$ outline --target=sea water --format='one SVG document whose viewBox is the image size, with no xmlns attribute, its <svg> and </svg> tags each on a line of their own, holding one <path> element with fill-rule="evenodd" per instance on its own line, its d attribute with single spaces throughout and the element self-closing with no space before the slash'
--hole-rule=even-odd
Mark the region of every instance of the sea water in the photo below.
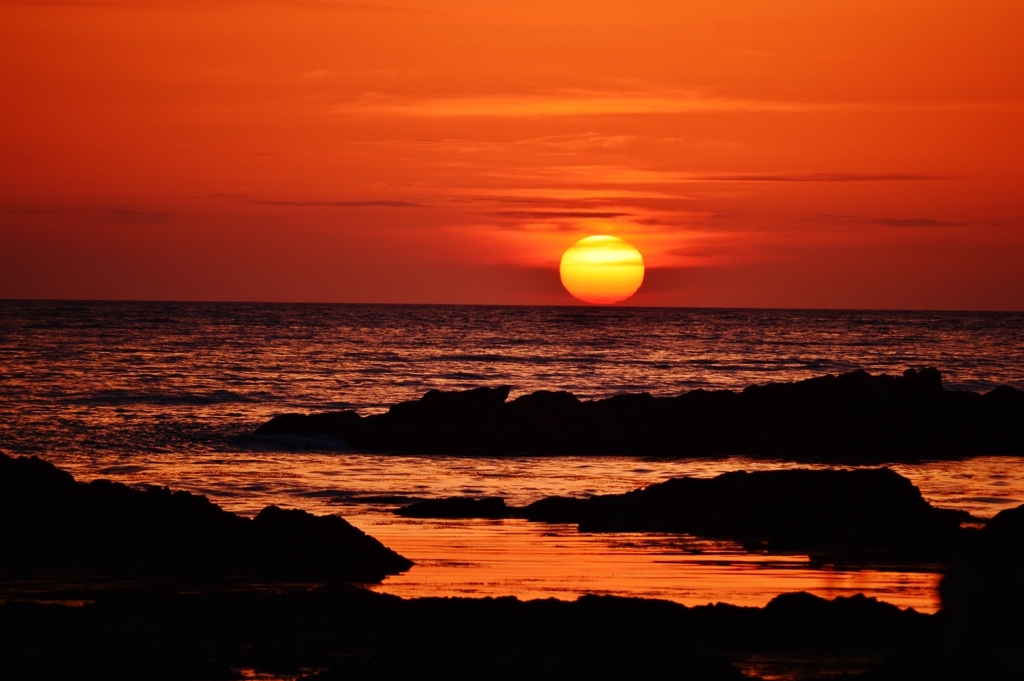
<svg viewBox="0 0 1024 681">
<path fill-rule="evenodd" d="M 674 535 L 579 533 L 574 526 L 511 521 L 402 519 L 390 513 L 402 500 L 457 495 L 502 496 L 516 505 L 554 494 L 581 496 L 621 492 L 679 475 L 710 476 L 730 470 L 793 467 L 795 463 L 738 458 L 663 460 L 623 457 L 484 458 L 380 455 L 350 450 L 339 442 L 251 437 L 252 430 L 275 413 L 351 409 L 370 414 L 430 390 L 508 384 L 514 396 L 542 389 L 572 391 L 583 399 L 643 391 L 666 396 L 697 388 L 728 389 L 855 370 L 898 373 L 909 367 L 934 366 L 942 371 L 946 388 L 986 391 L 1004 383 L 1024 389 L 1024 313 L 741 310 L 624 308 L 0 301 L 0 449 L 9 454 L 38 454 L 85 480 L 104 477 L 136 485 L 165 484 L 207 495 L 229 510 L 251 515 L 270 503 L 342 516 L 417 563 L 413 569 L 374 588 L 399 595 L 505 595 L 571 598 L 587 592 L 664 598 L 690 604 L 713 602 L 760 605 L 779 593 L 803 589 L 824 595 L 862 593 L 928 611 L 937 608 L 938 567 L 857 569 L 810 563 L 806 556 L 749 554 L 733 544 Z M 986 517 L 1024 502 L 1024 458 L 985 457 L 963 460 L 894 465 L 933 503 Z"/>
</svg>

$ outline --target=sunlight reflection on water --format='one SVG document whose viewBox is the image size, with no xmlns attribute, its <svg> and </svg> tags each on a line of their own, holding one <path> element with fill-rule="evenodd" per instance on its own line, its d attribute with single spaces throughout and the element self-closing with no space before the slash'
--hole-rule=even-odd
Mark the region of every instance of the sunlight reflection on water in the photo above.
<svg viewBox="0 0 1024 681">
<path fill-rule="evenodd" d="M 377 588 L 402 595 L 468 594 L 570 597 L 583 592 L 649 595 L 690 603 L 717 601 L 758 604 L 783 591 L 805 589 L 824 594 L 860 592 L 927 610 L 934 608 L 936 574 L 830 570 L 808 565 L 804 556 L 754 556 L 724 544 L 696 546 L 673 536 L 587 535 L 568 527 L 510 521 L 428 521 L 396 518 L 393 504 L 359 502 L 359 496 L 500 496 L 517 505 L 555 494 L 580 496 L 624 492 L 676 475 L 710 476 L 730 470 L 793 467 L 788 463 L 741 459 L 656 461 L 628 458 L 476 458 L 387 456 L 329 451 L 245 436 L 277 412 L 345 409 L 373 412 L 430 390 L 509 384 L 516 395 L 541 389 L 570 390 L 587 399 L 640 390 L 666 396 L 693 389 L 740 389 L 752 383 L 795 380 L 857 369 L 896 374 L 911 366 L 937 366 L 949 388 L 989 390 L 1002 383 L 1024 388 L 1024 313 L 688 309 L 0 301 L 0 447 L 10 454 L 38 454 L 85 480 L 106 477 L 136 485 L 163 484 L 207 495 L 229 510 L 252 515 L 270 503 L 322 513 L 339 513 L 418 564 Z M 917 483 L 929 501 L 987 517 L 1024 501 L 1021 457 L 891 466 Z"/>
<path fill-rule="evenodd" d="M 376 496 L 439 497 L 459 495 L 500 496 L 517 506 L 554 494 L 582 496 L 623 492 L 676 476 L 710 477 L 731 470 L 760 470 L 800 467 L 794 463 L 740 458 L 670 461 L 618 457 L 496 458 L 436 457 L 363 454 L 264 452 L 245 456 L 185 455 L 134 456 L 131 464 L 84 456 L 66 457 L 62 464 L 81 479 L 107 477 L 133 484 L 162 484 L 206 494 L 231 511 L 252 515 L 270 503 L 321 513 L 337 513 L 417 564 L 410 572 L 389 578 L 375 589 L 404 597 L 450 595 L 572 598 L 587 592 L 662 598 L 692 605 L 716 602 L 761 606 L 777 594 L 800 589 L 827 596 L 861 593 L 931 613 L 939 606 L 935 590 L 940 575 L 929 571 L 851 570 L 811 565 L 805 556 L 768 556 L 746 553 L 736 545 L 648 533 L 582 534 L 573 526 L 510 520 L 428 520 L 397 517 L 390 512 L 398 503 L 362 503 L 359 498 Z M 931 503 L 990 517 L 1000 510 L 1024 503 L 1024 457 L 984 457 L 968 460 L 891 465 L 893 469 L 912 480 Z"/>
</svg>

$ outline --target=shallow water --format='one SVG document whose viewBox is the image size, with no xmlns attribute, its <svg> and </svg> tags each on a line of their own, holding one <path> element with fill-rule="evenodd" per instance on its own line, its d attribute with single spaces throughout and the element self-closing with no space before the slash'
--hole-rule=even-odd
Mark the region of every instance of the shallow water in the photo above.
<svg viewBox="0 0 1024 681">
<path fill-rule="evenodd" d="M 521 598 L 573 598 L 586 592 L 661 598 L 691 605 L 720 602 L 759 607 L 780 593 L 803 590 L 829 597 L 861 593 L 929 613 L 937 609 L 937 566 L 916 571 L 852 569 L 811 564 L 806 556 L 752 555 L 733 543 L 651 533 L 594 534 L 578 532 L 574 526 L 512 520 L 429 520 L 397 517 L 391 511 L 402 502 L 366 502 L 364 498 L 399 495 L 411 498 L 465 495 L 504 497 L 511 505 L 522 505 L 553 494 L 580 496 L 623 492 L 676 476 L 710 477 L 728 471 L 827 466 L 740 458 L 670 461 L 626 457 L 486 458 L 405 456 L 345 453 L 259 453 L 247 455 L 138 455 L 130 465 L 88 456 L 67 457 L 62 464 L 81 479 L 106 477 L 132 484 L 163 484 L 206 494 L 231 511 L 252 515 L 270 504 L 341 515 L 417 564 L 409 572 L 388 578 L 377 590 L 401 596 L 517 596 Z M 926 499 L 938 506 L 963 509 L 983 519 L 1024 502 L 1024 457 L 984 457 L 969 460 L 895 464 L 890 467 L 915 482 Z"/>
<path fill-rule="evenodd" d="M 856 369 L 896 374 L 911 366 L 937 366 L 949 388 L 987 390 L 1004 383 L 1024 388 L 1024 315 L 1011 313 L 714 310 L 425 306 L 294 305 L 0 301 L 0 449 L 12 454 L 39 454 L 86 480 L 104 476 L 134 484 L 165 484 L 209 495 L 226 508 L 251 515 L 269 503 L 340 514 L 418 564 L 376 588 L 400 595 L 500 595 L 572 597 L 583 592 L 654 596 L 686 603 L 727 602 L 758 605 L 780 592 L 804 589 L 823 594 L 864 593 L 925 610 L 936 608 L 936 573 L 852 570 L 810 565 L 804 556 L 752 556 L 731 545 L 660 535 L 587 535 L 569 527 L 512 521 L 429 521 L 398 518 L 390 513 L 396 504 L 362 503 L 359 496 L 501 496 L 518 505 L 552 494 L 585 495 L 622 492 L 678 475 L 710 476 L 728 470 L 785 467 L 793 464 L 742 459 L 655 461 L 624 457 L 488 458 L 383 456 L 346 451 L 335 443 L 253 438 L 246 435 L 267 418 L 281 412 L 352 408 L 369 413 L 429 390 L 510 384 L 513 396 L 540 389 L 567 389 L 589 398 L 634 391 L 668 395 L 695 388 L 740 389 L 752 383 L 793 380 Z M 1024 501 L 1024 458 L 987 458 L 891 466 L 914 481 L 930 501 L 986 517 Z"/>
</svg>

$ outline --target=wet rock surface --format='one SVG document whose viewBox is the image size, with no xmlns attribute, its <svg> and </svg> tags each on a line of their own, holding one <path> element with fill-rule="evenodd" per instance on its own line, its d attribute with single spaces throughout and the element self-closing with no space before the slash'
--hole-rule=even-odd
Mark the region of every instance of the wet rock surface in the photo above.
<svg viewBox="0 0 1024 681">
<path fill-rule="evenodd" d="M 886 468 L 850 470 L 788 470 L 726 473 L 710 479 L 678 478 L 624 494 L 580 498 L 549 497 L 524 507 L 507 507 L 502 499 L 455 498 L 423 501 L 397 510 L 397 514 L 410 517 L 465 518 L 523 518 L 534 521 L 578 524 L 581 531 L 602 532 L 670 532 L 735 540 L 755 549 L 773 552 L 808 552 L 812 555 L 858 561 L 941 561 L 962 533 L 960 523 L 973 519 L 965 512 L 932 507 L 909 480 Z"/>
<path fill-rule="evenodd" d="M 936 659 L 935 664 L 955 668 L 961 658 L 983 658 L 989 662 L 979 675 L 988 678 L 1007 678 L 1024 679 L 1024 505 L 998 513 L 980 530 L 972 530 L 962 539 L 953 555 L 950 567 L 939 587 L 954 646 Z M 949 656 L 955 656 L 954 660 L 945 660 Z"/>
<path fill-rule="evenodd" d="M 246 678 L 296 678 L 323 681 L 336 679 L 565 678 L 674 678 L 710 680 L 756 678 L 755 669 L 769 678 L 832 678 L 953 680 L 969 678 L 1020 679 L 1018 632 L 1001 619 L 986 622 L 981 630 L 965 631 L 953 612 L 925 615 L 860 596 L 827 600 L 801 592 L 778 596 L 762 609 L 720 604 L 692 607 L 661 601 L 590 596 L 572 602 L 545 600 L 432 598 L 405 600 L 339 584 L 317 587 L 243 590 L 95 587 L 56 584 L 45 594 L 26 598 L 3 581 L 0 605 L 0 679 L 64 679 L 71 678 L 212 680 Z"/>
<path fill-rule="evenodd" d="M 13 601 L 0 605 L 0 676 L 6 679 L 102 678 L 107 679 L 229 679 L 246 669 L 287 678 L 303 673 L 318 680 L 377 678 L 544 678 L 671 678 L 742 681 L 743 660 L 753 656 L 796 654 L 808 659 L 856 654 L 884 660 L 902 650 L 927 646 L 941 634 L 941 616 L 924 615 L 861 597 L 825 600 L 806 594 L 788 594 L 761 609 L 723 605 L 688 607 L 662 601 L 588 596 L 575 601 L 498 599 L 398 599 L 343 585 L 308 590 L 176 593 L 154 590 L 92 594 L 94 601 L 78 607 Z"/>
<path fill-rule="evenodd" d="M 78 484 L 71 475 L 36 457 L 0 456 L 0 573 L 17 576 L 47 574 L 88 574 L 124 577 L 155 577 L 195 580 L 238 578 L 254 580 L 377 581 L 411 567 L 411 563 L 337 516 L 315 516 L 302 511 L 267 507 L 252 520 L 225 511 L 202 496 L 155 487 L 142 491 L 104 480 Z"/>
<path fill-rule="evenodd" d="M 257 428 L 256 436 L 332 436 L 363 450 L 474 455 L 634 455 L 670 457 L 739 455 L 810 460 L 841 460 L 860 463 L 993 454 L 1024 454 L 1024 392 L 1004 385 L 985 394 L 945 390 L 938 370 L 909 368 L 902 376 L 872 375 L 862 371 L 795 382 L 751 386 L 740 392 L 694 390 L 675 397 L 654 397 L 645 392 L 583 402 L 571 393 L 540 391 L 508 401 L 509 386 L 455 392 L 429 391 L 419 400 L 395 404 L 387 413 L 362 417 L 353 412 L 279 415 Z"/>
<path fill-rule="evenodd" d="M 672 678 L 738 681 L 751 678 L 837 678 L 836 672 L 857 672 L 862 679 L 1020 679 L 1024 673 L 1021 616 L 1021 555 L 1024 544 L 1024 507 L 1002 512 L 982 530 L 960 532 L 953 562 L 942 588 L 944 612 L 928 616 L 859 596 L 827 600 L 804 593 L 783 594 L 761 609 L 718 604 L 692 608 L 664 601 L 588 596 L 573 602 L 432 598 L 405 600 L 363 590 L 344 581 L 406 568 L 407 562 L 340 520 L 269 507 L 251 521 L 225 512 L 202 497 L 160 488 L 141 491 L 103 481 L 85 485 L 40 459 L 0 457 L 0 679 L 162 679 L 207 680 L 302 676 L 307 680 L 419 678 L 660 678 L 670 671 Z M 773 504 L 801 506 L 784 498 L 814 487 L 823 506 L 834 505 L 858 527 L 905 515 L 908 525 L 885 541 L 904 541 L 909 527 L 948 526 L 950 514 L 936 515 L 901 477 L 883 469 L 837 473 L 823 483 L 796 470 L 781 478 L 729 474 L 701 482 L 712 486 L 684 497 L 762 495 Z M 678 490 L 667 483 L 615 498 L 638 517 L 664 522 L 661 494 L 675 500 Z M 449 512 L 508 513 L 499 499 L 468 503 L 439 500 Z M 763 529 L 794 524 L 789 511 L 757 520 Z M 726 505 L 701 522 L 732 524 Z M 815 536 L 818 520 L 805 521 L 795 536 Z M 856 496 L 865 496 L 864 507 L 845 508 Z M 250 581 L 223 581 L 228 575 L 245 575 Z M 547 514 L 564 508 L 537 503 Z M 871 489 L 888 491 L 875 499 Z"/>
</svg>

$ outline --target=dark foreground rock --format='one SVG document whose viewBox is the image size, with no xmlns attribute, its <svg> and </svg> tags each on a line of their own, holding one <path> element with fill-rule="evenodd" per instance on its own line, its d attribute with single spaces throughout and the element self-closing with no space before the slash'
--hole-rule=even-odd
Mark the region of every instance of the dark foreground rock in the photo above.
<svg viewBox="0 0 1024 681">
<path fill-rule="evenodd" d="M 235 679 L 239 669 L 290 678 L 304 671 L 316 679 L 599 679 L 660 678 L 743 681 L 741 670 L 749 658 L 777 655 L 835 662 L 836 658 L 882 661 L 899 652 L 929 645 L 941 632 L 941 617 L 924 615 L 861 597 L 825 600 L 805 594 L 783 595 L 764 608 L 744 608 L 725 605 L 686 607 L 669 602 L 590 596 L 571 602 L 550 600 L 525 602 L 514 599 L 400 599 L 337 585 L 308 591 L 171 593 L 154 591 L 104 593 L 82 607 L 9 601 L 0 606 L 0 679 Z"/>
<path fill-rule="evenodd" d="M 920 370 L 909 369 L 901 376 L 871 375 L 863 371 L 796 382 L 751 386 L 741 392 L 696 390 L 673 397 L 656 398 L 644 392 L 585 402 L 570 393 L 541 391 L 507 401 L 509 386 L 456 392 L 430 391 L 417 401 L 395 404 L 387 413 L 362 417 L 353 412 L 279 415 L 255 430 L 257 435 L 333 436 L 363 450 L 474 455 L 532 454 L 537 455 L 633 455 L 674 457 L 734 455 L 860 462 L 876 462 L 990 454 L 1024 454 L 1024 392 L 1004 385 L 986 394 L 944 390 L 940 373 L 932 368 Z"/>
<path fill-rule="evenodd" d="M 86 484 L 76 482 L 71 475 L 36 457 L 13 458 L 0 454 L 0 575 L 37 577 L 50 574 L 102 575 L 107 577 L 188 579 L 193 580 L 236 578 L 256 580 L 375 581 L 410 568 L 411 563 L 337 516 L 315 516 L 301 511 L 267 507 L 252 520 L 227 512 L 201 496 L 160 487 L 141 491 L 102 479 Z"/>
<path fill-rule="evenodd" d="M 397 514 L 410 517 L 476 517 L 489 518 L 512 517 L 545 522 L 578 524 L 581 531 L 604 532 L 670 532 L 735 540 L 753 548 L 776 552 L 808 552 L 815 556 L 870 562 L 943 561 L 952 543 L 961 535 L 960 523 L 972 519 L 967 512 L 932 507 L 910 481 L 887 468 L 850 470 L 810 470 L 806 469 L 726 473 L 710 479 L 678 478 L 623 494 L 581 498 L 549 497 L 524 507 L 507 507 L 502 499 L 456 498 L 424 501 L 395 510 Z"/>
<path fill-rule="evenodd" d="M 688 607 L 662 601 L 586 596 L 575 602 L 498 599 L 401 599 L 372 593 L 339 581 L 382 574 L 409 564 L 339 519 L 270 508 L 252 521 L 227 513 L 200 497 L 159 488 L 143 492 L 107 482 L 82 484 L 40 459 L 0 457 L 0 679 L 150 679 L 207 680 L 303 676 L 310 680 L 419 678 L 565 679 L 671 678 L 740 681 L 762 673 L 769 678 L 835 678 L 835 672 L 863 672 L 863 679 L 1021 679 L 1020 559 L 1024 510 L 1004 512 L 983 531 L 967 535 L 941 593 L 949 612 L 926 616 L 859 596 L 828 601 L 806 594 L 785 594 L 761 609 L 723 605 Z M 900 513 L 900 505 L 915 506 L 904 491 L 901 504 L 883 503 L 883 513 Z M 500 505 L 492 501 L 472 508 L 494 513 Z M 310 579 L 326 582 L 322 587 L 293 582 Z"/>
<path fill-rule="evenodd" d="M 980 530 L 973 530 L 964 537 L 955 553 L 948 573 L 944 576 L 940 589 L 943 605 L 947 613 L 955 647 L 944 654 L 961 658 L 982 656 L 990 662 L 992 669 L 985 668 L 974 677 L 1024 679 L 1024 505 L 999 513 Z M 935 662 L 948 670 L 953 665 L 940 655 Z"/>
<path fill-rule="evenodd" d="M 984 679 L 988 681 L 1019 681 L 1024 678 L 1024 506 L 1000 512 L 979 531 L 971 530 L 962 537 L 940 586 L 944 623 L 942 641 L 928 646 L 902 651 L 863 676 L 864 681 L 899 681 L 905 679 L 928 681 L 959 681 L 963 679 Z"/>
<path fill-rule="evenodd" d="M 951 615 L 965 630 L 989 635 L 1011 629 L 1020 634 L 1024 643 L 1024 505 L 999 513 L 980 530 L 973 530 L 965 536 L 954 556 L 950 570 L 943 580 L 941 587 L 943 602 Z"/>
</svg>

